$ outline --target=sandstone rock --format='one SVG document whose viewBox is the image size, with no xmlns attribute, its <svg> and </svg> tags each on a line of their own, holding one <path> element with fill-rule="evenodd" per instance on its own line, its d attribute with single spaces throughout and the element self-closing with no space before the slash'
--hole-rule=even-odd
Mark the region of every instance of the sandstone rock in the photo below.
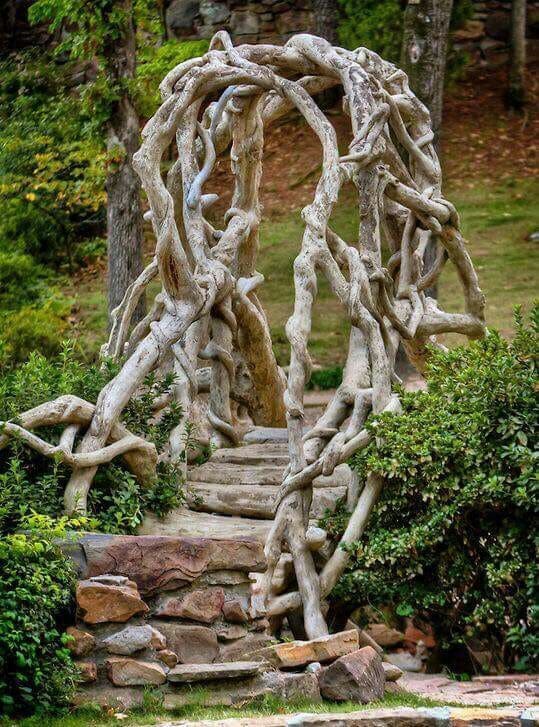
<svg viewBox="0 0 539 727">
<path fill-rule="evenodd" d="M 305 665 L 311 662 L 327 662 L 349 653 L 358 650 L 358 633 L 354 630 L 325 636 L 309 641 L 297 641 L 276 644 L 253 653 L 252 657 L 267 661 L 274 666 L 287 668 Z"/>
<path fill-rule="evenodd" d="M 228 570 L 233 563 L 235 571 L 247 573 L 264 570 L 265 562 L 262 543 L 247 539 L 232 540 L 163 536 L 100 536 L 84 536 L 82 543 L 87 562 L 86 573 L 88 577 L 104 574 L 123 575 L 136 582 L 141 593 L 146 594 L 175 589 L 186 585 L 207 572 Z"/>
<path fill-rule="evenodd" d="M 226 620 L 232 623 L 248 623 L 249 617 L 244 608 L 241 601 L 238 599 L 233 599 L 223 603 L 222 609 L 224 617 Z"/>
<path fill-rule="evenodd" d="M 95 647 L 95 640 L 92 634 L 71 626 L 66 629 L 66 632 L 71 638 L 67 645 L 71 653 L 76 657 L 83 657 L 88 655 Z"/>
<path fill-rule="evenodd" d="M 82 618 L 86 623 L 93 624 L 109 622 L 125 622 L 134 615 L 146 613 L 149 609 L 140 597 L 138 590 L 127 585 L 109 585 L 88 580 L 78 582 L 76 593 L 77 604 L 83 613 Z"/>
<path fill-rule="evenodd" d="M 158 629 L 166 637 L 167 647 L 177 655 L 180 662 L 185 663 L 211 663 L 219 656 L 219 647 L 216 634 L 212 629 L 202 626 L 187 624 L 179 624 L 172 622 L 159 622 Z"/>
<path fill-rule="evenodd" d="M 312 27 L 312 17 L 311 13 L 303 11 L 289 10 L 289 11 L 279 14 L 276 19 L 277 32 L 283 35 L 288 33 L 301 32 L 309 32 Z"/>
<path fill-rule="evenodd" d="M 148 625 L 140 626 L 129 626 L 103 640 L 103 644 L 109 653 L 124 655 L 129 655 L 146 648 L 152 648 L 160 651 L 166 647 L 166 639 L 158 630 Z"/>
<path fill-rule="evenodd" d="M 285 701 L 300 701 L 317 702 L 321 700 L 317 674 L 309 673 L 298 673 L 270 671 L 263 674 L 259 677 L 261 681 L 270 692 L 278 696 Z"/>
<path fill-rule="evenodd" d="M 222 588 L 217 587 L 215 588 L 199 589 L 188 593 L 180 597 L 170 597 L 162 601 L 155 612 L 155 616 L 162 617 L 171 617 L 184 618 L 197 621 L 204 623 L 211 623 L 219 617 L 224 603 L 224 592 Z"/>
<path fill-rule="evenodd" d="M 97 679 L 97 666 L 95 662 L 81 661 L 75 662 L 75 666 L 78 672 L 78 681 L 85 684 L 95 682 Z"/>
<path fill-rule="evenodd" d="M 398 667 L 396 665 L 383 661 L 382 666 L 385 674 L 386 682 L 395 682 L 402 677 L 404 672 Z"/>
<path fill-rule="evenodd" d="M 249 677 L 256 675 L 261 669 L 261 664 L 258 662 L 245 662 L 240 661 L 235 662 L 204 664 L 186 664 L 179 665 L 172 669 L 167 675 L 168 681 L 173 682 L 189 683 L 202 681 Z"/>
<path fill-rule="evenodd" d="M 275 642 L 274 638 L 264 633 L 250 633 L 241 639 L 222 645 L 220 650 L 221 660 L 225 662 L 243 660 L 259 660 L 259 657 L 254 655 L 253 652 L 257 652 L 266 647 L 271 645 Z"/>
<path fill-rule="evenodd" d="M 390 627 L 384 624 L 378 623 L 370 623 L 363 631 L 375 641 L 379 646 L 386 647 L 394 646 L 400 644 L 404 639 L 404 634 L 396 629 Z"/>
<path fill-rule="evenodd" d="M 246 636 L 247 632 L 245 628 L 240 625 L 232 625 L 226 626 L 221 626 L 216 629 L 217 638 L 221 641 L 227 642 L 230 641 L 235 641 Z"/>
<path fill-rule="evenodd" d="M 429 625 L 426 625 L 421 629 L 414 624 L 411 619 L 408 619 L 404 637 L 405 642 L 415 645 L 421 642 L 428 648 L 433 648 L 436 646 L 436 642 L 433 630 Z"/>
<path fill-rule="evenodd" d="M 116 711 L 121 711 L 130 710 L 142 706 L 144 694 L 143 690 L 136 687 L 132 688 L 126 687 L 116 687 L 106 683 L 85 685 L 83 689 L 76 693 L 72 701 L 73 706 L 79 707 L 88 706 L 95 709 L 95 705 Z"/>
<path fill-rule="evenodd" d="M 380 657 L 372 647 L 367 646 L 339 658 L 321 672 L 319 676 L 319 685 L 322 697 L 337 701 L 354 701 L 365 703 L 381 698 L 384 692 L 385 676 Z"/>
<path fill-rule="evenodd" d="M 171 668 L 175 667 L 178 662 L 178 658 L 176 654 L 172 651 L 168 649 L 164 649 L 157 652 L 157 658 L 168 667 Z"/>
<path fill-rule="evenodd" d="M 166 676 L 165 671 L 160 664 L 124 658 L 109 658 L 105 662 L 109 679 L 116 686 L 124 687 L 129 686 L 160 685 L 166 682 Z"/>
</svg>

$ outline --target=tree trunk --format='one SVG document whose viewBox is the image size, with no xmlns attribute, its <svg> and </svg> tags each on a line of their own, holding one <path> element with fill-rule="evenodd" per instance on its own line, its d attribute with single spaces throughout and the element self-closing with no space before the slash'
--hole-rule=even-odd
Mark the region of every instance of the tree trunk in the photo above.
<svg viewBox="0 0 539 727">
<path fill-rule="evenodd" d="M 509 84 L 507 94 L 507 100 L 510 107 L 516 109 L 521 109 L 524 105 L 526 101 L 525 76 L 526 52 L 526 0 L 513 0 L 512 5 L 511 38 L 511 51 L 509 75 Z"/>
<path fill-rule="evenodd" d="M 330 43 L 335 44 L 337 39 L 337 24 L 338 12 L 336 0 L 313 0 L 312 5 L 314 20 L 314 31 L 317 36 L 322 37 L 329 41 Z"/>
<path fill-rule="evenodd" d="M 436 151 L 440 156 L 440 139 L 442 116 L 444 84 L 450 22 L 453 4 L 453 0 L 409 0 L 404 15 L 403 40 L 401 55 L 401 67 L 408 75 L 411 89 L 428 108 L 431 115 L 431 123 Z M 428 244 L 424 260 L 424 272 L 430 270 L 436 257 L 436 246 L 432 241 Z M 437 285 L 427 288 L 426 294 L 434 298 L 437 298 Z"/>
<path fill-rule="evenodd" d="M 113 101 L 107 131 L 107 149 L 111 157 L 106 183 L 107 197 L 108 285 L 108 307 L 109 313 L 120 304 L 128 286 L 136 279 L 143 269 L 143 256 L 142 252 L 143 232 L 140 194 L 141 190 L 140 181 L 132 166 L 133 155 L 138 148 L 140 140 L 139 120 L 128 85 L 135 77 L 136 49 L 135 30 L 131 0 L 122 0 L 122 3 L 111 3 L 111 13 L 120 4 L 126 18 L 119 33 L 105 42 L 104 52 L 107 74 L 111 87 L 119 92 L 117 98 Z M 134 315 L 133 322 L 140 320 L 144 315 L 145 301 L 143 296 Z"/>
</svg>

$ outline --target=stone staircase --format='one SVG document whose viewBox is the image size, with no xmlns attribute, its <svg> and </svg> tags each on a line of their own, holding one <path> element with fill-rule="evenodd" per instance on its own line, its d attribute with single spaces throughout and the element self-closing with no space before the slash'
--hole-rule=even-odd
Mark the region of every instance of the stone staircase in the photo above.
<svg viewBox="0 0 539 727">
<path fill-rule="evenodd" d="M 216 450 L 207 463 L 189 469 L 187 487 L 187 506 L 171 511 L 163 521 L 149 514 L 146 518 L 138 534 L 148 535 L 199 536 L 232 539 L 250 536 L 264 543 L 272 523 L 275 498 L 289 460 L 285 430 L 256 428 L 246 435 L 246 440 L 239 447 Z M 315 480 L 311 517 L 314 522 L 322 515 L 326 508 L 334 508 L 336 501 L 346 495 L 350 477 L 348 465 L 340 465 L 330 477 L 320 477 Z"/>
</svg>

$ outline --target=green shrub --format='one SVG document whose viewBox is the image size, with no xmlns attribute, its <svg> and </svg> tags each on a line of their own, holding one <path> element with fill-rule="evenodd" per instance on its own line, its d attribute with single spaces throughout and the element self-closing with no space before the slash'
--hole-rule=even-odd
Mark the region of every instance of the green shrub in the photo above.
<svg viewBox="0 0 539 727">
<path fill-rule="evenodd" d="M 337 388 L 341 384 L 342 380 L 343 369 L 342 366 L 337 365 L 323 369 L 313 370 L 307 387 L 309 389 L 316 389 L 325 390 Z"/>
<path fill-rule="evenodd" d="M 31 305 L 26 305 L 15 311 L 0 312 L 0 371 L 14 366 L 28 359 L 32 352 L 38 351 L 47 356 L 53 356 L 58 354 L 62 346 L 62 341 L 69 326 L 68 317 L 71 310 L 71 300 L 60 294 L 56 294 L 50 289 L 48 299 Z"/>
<path fill-rule="evenodd" d="M 347 48 L 354 49 L 360 46 L 364 46 L 381 55 L 384 59 L 395 63 L 399 62 L 402 39 L 403 11 L 399 0 L 339 0 L 342 12 L 342 17 L 338 31 L 340 42 Z"/>
<path fill-rule="evenodd" d="M 0 122 L 2 126 L 2 141 L 0 145 L 0 249 L 12 250 L 14 246 L 44 263 L 54 266 L 73 265 L 76 246 L 82 241 L 103 229 L 105 220 L 105 156 L 103 144 L 98 134 L 97 114 L 81 102 L 88 83 L 76 87 L 71 77 L 78 71 L 73 63 L 58 62 L 50 55 L 29 51 L 11 55 L 0 62 Z"/>
<path fill-rule="evenodd" d="M 209 40 L 170 40 L 157 47 L 153 44 L 147 45 L 141 49 L 137 69 L 136 88 L 137 106 L 142 116 L 149 117 L 154 114 L 161 102 L 161 98 L 158 88 L 165 75 L 177 65 L 189 59 L 203 55 L 209 49 Z"/>
<path fill-rule="evenodd" d="M 27 363 L 0 378 L 0 420 L 15 419 L 20 412 L 64 394 L 72 394 L 94 402 L 105 383 L 116 373 L 118 367 L 108 362 L 103 369 L 100 365 L 89 365 L 78 360 L 72 346 L 65 345 L 60 354 L 53 358 L 47 358 L 39 353 L 33 353 Z M 177 467 L 164 462 L 159 464 L 157 480 L 150 486 L 141 486 L 119 460 L 99 468 L 89 498 L 90 514 L 96 518 L 96 526 L 103 532 L 134 533 L 144 514 L 148 509 L 160 516 L 183 503 L 184 495 L 181 476 Z M 60 515 L 63 509 L 62 496 L 70 474 L 70 469 L 31 450 L 16 440 L 12 440 L 0 465 L 0 533 L 12 533 L 24 518 L 35 512 L 52 517 Z M 157 422 L 152 415 L 153 401 L 167 391 L 173 382 L 171 376 L 160 380 L 150 377 L 145 382 L 145 393 L 128 405 L 124 413 L 124 420 L 133 433 L 143 436 L 154 442 L 159 450 L 164 446 L 171 429 L 181 421 L 182 412 L 174 407 Z M 57 442 L 62 428 L 47 428 L 44 436 L 48 441 Z"/>
<path fill-rule="evenodd" d="M 359 605 L 380 606 L 393 603 L 399 613 L 426 618 L 434 625 L 443 647 L 468 646 L 489 650 L 500 668 L 536 669 L 539 650 L 538 623 L 537 512 L 539 497 L 536 474 L 538 409 L 536 368 L 538 348 L 539 308 L 534 308 L 531 325 L 526 325 L 518 313 L 515 339 L 511 343 L 492 332 L 486 339 L 445 352 L 433 351 L 428 370 L 429 391 L 403 394 L 403 415 L 382 415 L 370 420 L 367 427 L 376 432 L 377 442 L 356 455 L 353 464 L 361 478 L 374 471 L 387 480 L 363 540 L 351 547 L 351 566 L 334 591 L 334 597 Z"/>
<path fill-rule="evenodd" d="M 63 633 L 65 626 L 72 622 L 75 575 L 75 565 L 54 545 L 53 538 L 65 535 L 65 520 L 56 526 L 42 518 L 33 518 L 23 524 L 30 532 L 0 537 L 0 714 L 18 714 L 59 712 L 67 706 L 74 687 L 76 673 Z M 76 522 L 70 525 L 80 526 L 84 524 Z"/>
</svg>

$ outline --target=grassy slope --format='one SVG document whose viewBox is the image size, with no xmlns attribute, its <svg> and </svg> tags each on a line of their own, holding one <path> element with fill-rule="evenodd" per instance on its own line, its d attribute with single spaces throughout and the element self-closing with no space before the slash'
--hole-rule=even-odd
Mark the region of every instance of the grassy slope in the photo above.
<svg viewBox="0 0 539 727">
<path fill-rule="evenodd" d="M 479 184 L 472 189 L 449 190 L 448 196 L 460 212 L 463 229 L 487 299 L 487 320 L 490 326 L 498 328 L 504 333 L 510 333 L 513 306 L 520 303 L 528 306 L 536 293 L 539 274 L 538 244 L 525 239 L 529 233 L 539 228 L 539 207 L 534 202 L 539 194 L 539 181 L 521 180 L 518 184 L 507 182 L 494 188 L 489 188 Z M 269 316 L 276 349 L 282 362 L 286 359 L 288 348 L 284 334 L 284 325 L 292 307 L 292 262 L 300 244 L 302 227 L 298 213 L 262 223 L 259 269 L 266 275 L 266 283 L 261 292 L 261 297 Z M 339 355 L 345 348 L 346 329 L 340 306 L 329 291 L 327 285 L 321 283 L 314 313 L 311 352 L 316 363 L 328 365 L 339 361 Z M 450 311 L 462 310 L 461 290 L 454 270 L 447 264 L 439 286 L 439 296 L 442 307 Z M 351 206 L 341 205 L 334 216 L 336 229 L 349 240 L 355 239 L 357 226 L 357 211 Z"/>
<path fill-rule="evenodd" d="M 352 702 L 336 703 L 328 702 L 288 701 L 284 702 L 276 697 L 268 696 L 245 705 L 236 707 L 208 707 L 198 706 L 195 699 L 194 703 L 183 708 L 166 713 L 157 706 L 152 706 L 150 698 L 147 709 L 130 711 L 128 716 L 120 721 L 113 713 L 108 714 L 97 706 L 77 709 L 71 714 L 57 719 L 37 717 L 20 720 L 0 720 L 0 727 L 43 727 L 44 723 L 48 727 L 102 727 L 106 725 L 121 724 L 127 727 L 138 727 L 161 724 L 165 722 L 184 720 L 194 721 L 199 720 L 218 720 L 217 725 L 222 720 L 230 718 L 260 717 L 278 714 L 309 713 L 343 713 L 369 709 L 405 707 L 431 707 L 442 706 L 441 703 L 408 694 L 386 694 L 382 700 L 365 705 Z M 206 689 L 192 690 L 202 698 L 206 693 Z"/>
</svg>

